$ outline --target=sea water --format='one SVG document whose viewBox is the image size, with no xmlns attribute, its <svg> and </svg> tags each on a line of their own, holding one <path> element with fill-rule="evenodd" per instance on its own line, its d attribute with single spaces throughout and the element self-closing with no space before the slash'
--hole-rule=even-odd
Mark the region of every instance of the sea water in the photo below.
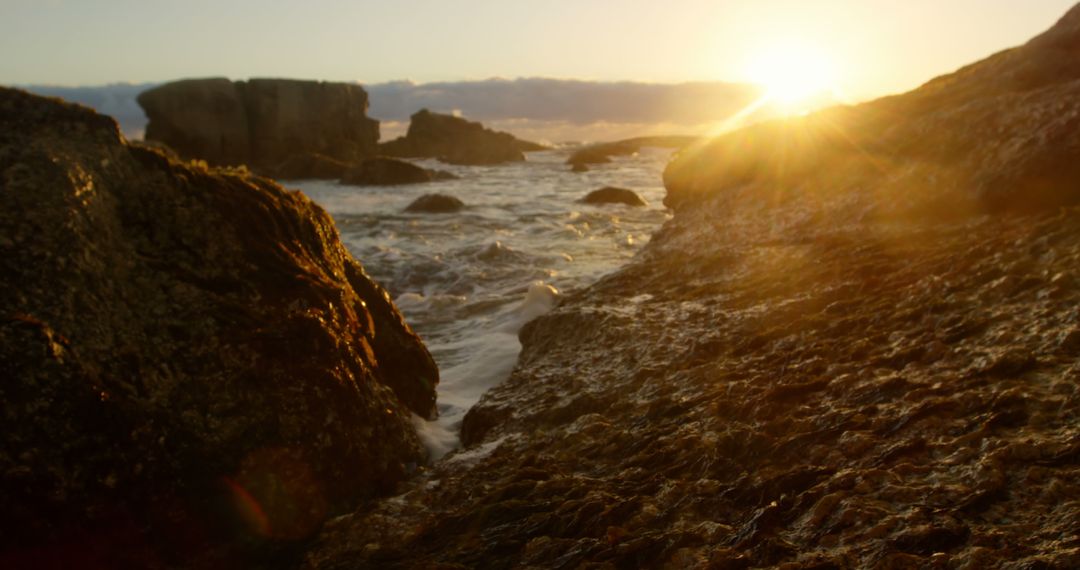
<svg viewBox="0 0 1080 570">
<path fill-rule="evenodd" d="M 465 412 L 489 389 L 509 376 L 520 350 L 517 333 L 526 322 L 550 310 L 562 294 L 588 285 L 629 260 L 669 216 L 663 205 L 662 171 L 671 154 L 670 150 L 646 148 L 633 156 L 613 157 L 613 163 L 593 166 L 589 172 L 573 174 L 565 163 L 572 148 L 528 153 L 526 162 L 494 166 L 452 166 L 431 160 L 417 161 L 421 166 L 450 171 L 461 179 L 415 185 L 356 187 L 321 181 L 303 181 L 286 184 L 302 190 L 331 213 L 345 243 L 369 274 L 387 289 L 411 326 L 422 338 L 439 366 L 438 419 L 429 422 L 415 417 L 416 428 L 434 460 L 458 446 L 458 435 Z M 590 191 L 607 185 L 632 189 L 650 203 L 647 207 L 585 205 L 578 201 Z M 449 194 L 462 200 L 467 208 L 452 214 L 403 213 L 413 199 L 428 193 Z"/>
</svg>

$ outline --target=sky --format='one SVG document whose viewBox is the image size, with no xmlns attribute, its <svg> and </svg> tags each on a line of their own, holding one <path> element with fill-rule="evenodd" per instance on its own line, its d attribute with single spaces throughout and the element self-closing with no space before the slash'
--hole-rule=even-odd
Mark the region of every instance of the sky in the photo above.
<svg viewBox="0 0 1080 570">
<path fill-rule="evenodd" d="M 282 77 L 375 83 L 405 79 L 420 82 L 529 77 L 645 82 L 744 81 L 754 78 L 753 62 L 770 49 L 813 50 L 827 60 L 837 87 L 854 101 L 907 90 L 935 76 L 1024 41 L 1051 26 L 1076 0 L 299 0 L 0 0 L 0 84 L 94 85 L 117 82 L 156 82 L 188 77 Z"/>
</svg>

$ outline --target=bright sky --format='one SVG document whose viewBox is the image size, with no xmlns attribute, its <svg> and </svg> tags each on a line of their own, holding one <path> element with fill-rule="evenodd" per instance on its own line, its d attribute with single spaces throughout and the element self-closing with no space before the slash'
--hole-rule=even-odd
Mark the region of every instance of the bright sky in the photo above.
<svg viewBox="0 0 1080 570">
<path fill-rule="evenodd" d="M 779 45 L 811 50 L 827 59 L 835 80 L 846 95 L 858 99 L 910 89 L 932 77 L 1024 41 L 1050 26 L 1077 0 L 331 0 L 0 0 L 0 84 L 90 85 L 117 82 L 163 81 L 185 77 L 224 76 L 236 79 L 258 76 L 378 82 L 407 78 L 418 82 L 540 76 L 560 78 L 670 82 L 702 80 L 747 81 L 754 75 L 747 62 L 758 60 Z"/>
</svg>

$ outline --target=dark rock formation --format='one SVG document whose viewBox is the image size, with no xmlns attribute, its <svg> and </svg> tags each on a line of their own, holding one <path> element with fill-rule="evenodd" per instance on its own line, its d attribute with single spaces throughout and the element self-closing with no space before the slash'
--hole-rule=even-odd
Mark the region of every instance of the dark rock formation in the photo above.
<svg viewBox="0 0 1080 570">
<path fill-rule="evenodd" d="M 443 180 L 456 179 L 456 176 L 448 172 L 426 169 L 406 161 L 384 157 L 377 157 L 365 160 L 349 169 L 341 178 L 341 182 L 345 184 L 365 186 L 370 185 L 398 185 L 424 183 L 436 180 Z"/>
<path fill-rule="evenodd" d="M 666 175 L 675 215 L 630 266 L 569 297 L 521 331 L 523 350 L 513 375 L 469 412 L 462 430 L 469 449 L 447 458 L 397 500 L 328 525 L 307 560 L 310 568 L 378 567 L 829 568 L 1071 568 L 1080 566 L 1080 442 L 1080 280 L 1080 173 L 1075 168 L 1080 141 L 1080 7 L 1047 34 L 903 96 L 742 131 L 680 154 Z"/>
<path fill-rule="evenodd" d="M 424 456 L 408 417 L 433 414 L 437 371 L 431 357 L 382 290 L 344 248 L 329 216 L 304 196 L 250 175 L 176 163 L 154 150 L 124 143 L 113 121 L 84 108 L 0 88 L 0 397 L 2 401 L 0 463 L 0 567 L 246 567 L 258 563 L 281 565 L 275 543 L 307 537 L 326 518 L 393 489 Z"/>
<path fill-rule="evenodd" d="M 145 135 L 146 140 L 165 143 L 185 158 L 206 160 L 211 165 L 245 165 L 268 174 L 292 156 L 318 154 L 338 161 L 353 162 L 375 155 L 379 136 L 378 122 L 367 117 L 368 99 L 364 89 L 354 84 L 274 79 L 255 79 L 244 82 L 232 82 L 226 79 L 194 79 L 169 83 L 142 93 L 137 97 L 149 120 Z"/>
<path fill-rule="evenodd" d="M 409 204 L 405 209 L 406 212 L 425 213 L 449 213 L 456 212 L 464 208 L 465 204 L 459 199 L 455 197 L 441 194 L 427 194 L 418 198 Z"/>
<path fill-rule="evenodd" d="M 648 206 L 647 202 L 632 190 L 614 187 L 606 187 L 592 191 L 579 201 L 583 203 L 599 205 L 608 204 L 622 204 L 639 207 Z"/>
<path fill-rule="evenodd" d="M 468 121 L 459 117 L 435 113 L 424 109 L 412 115 L 406 136 L 381 144 L 380 152 L 388 156 L 415 158 L 434 157 L 451 164 L 486 165 L 525 160 L 523 152 L 545 149 L 542 145 L 520 140 L 507 133 L 494 131 L 485 128 L 480 123 Z"/>
<path fill-rule="evenodd" d="M 577 162 L 579 163 L 573 163 L 571 168 L 571 172 L 578 173 L 588 172 L 589 170 L 588 166 L 584 163 Z"/>
<path fill-rule="evenodd" d="M 294 154 L 275 167 L 269 174 L 279 180 L 293 180 L 316 179 L 324 180 L 339 179 L 354 166 L 346 162 L 316 153 L 308 153 L 304 154 Z"/>
<path fill-rule="evenodd" d="M 648 136 L 586 146 L 574 152 L 567 160 L 567 164 L 575 165 L 602 164 L 612 162 L 610 157 L 617 156 L 632 155 L 644 147 L 653 147 L 679 149 L 684 148 L 702 140 L 698 137 L 684 136 Z"/>
</svg>

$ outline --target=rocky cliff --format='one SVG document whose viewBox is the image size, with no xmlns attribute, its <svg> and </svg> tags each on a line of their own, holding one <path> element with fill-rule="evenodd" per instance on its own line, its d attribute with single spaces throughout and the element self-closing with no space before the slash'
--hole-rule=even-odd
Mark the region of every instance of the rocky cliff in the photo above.
<svg viewBox="0 0 1080 570">
<path fill-rule="evenodd" d="M 409 416 L 432 414 L 438 374 L 430 355 L 382 290 L 346 251 L 329 216 L 304 196 L 248 174 L 175 163 L 156 151 L 126 144 L 113 121 L 84 108 L 0 88 L 0 400 L 4 405 L 0 423 L 0 567 L 228 567 L 281 564 L 281 546 L 316 532 L 324 518 L 390 491 L 425 458 Z M 229 101 L 227 83 L 201 83 L 206 100 Z"/>
<path fill-rule="evenodd" d="M 633 264 L 570 298 L 522 330 L 523 352 L 511 379 L 488 393 L 464 420 L 465 450 L 448 457 L 399 497 L 329 523 L 307 559 L 307 567 L 810 568 L 1072 568 L 1080 566 L 1080 233 L 1080 6 L 1044 35 L 901 96 L 755 127 L 683 151 L 664 175 L 675 214 Z"/>
<path fill-rule="evenodd" d="M 450 164 L 486 165 L 525 160 L 523 152 L 545 149 L 542 145 L 517 139 L 508 133 L 495 131 L 485 128 L 482 124 L 454 116 L 434 113 L 424 109 L 412 115 L 406 135 L 380 145 L 380 151 L 387 156 L 410 158 L 437 158 Z"/>
<path fill-rule="evenodd" d="M 297 156 L 317 155 L 344 162 L 354 162 L 376 154 L 379 131 L 378 122 L 367 117 L 368 96 L 360 86 L 354 84 L 275 79 L 257 79 L 234 82 L 224 79 L 195 79 L 169 83 L 141 93 L 137 99 L 149 119 L 145 136 L 146 140 L 164 143 L 185 158 L 205 160 L 212 165 L 247 165 L 261 172 L 272 172 L 285 161 Z"/>
</svg>

